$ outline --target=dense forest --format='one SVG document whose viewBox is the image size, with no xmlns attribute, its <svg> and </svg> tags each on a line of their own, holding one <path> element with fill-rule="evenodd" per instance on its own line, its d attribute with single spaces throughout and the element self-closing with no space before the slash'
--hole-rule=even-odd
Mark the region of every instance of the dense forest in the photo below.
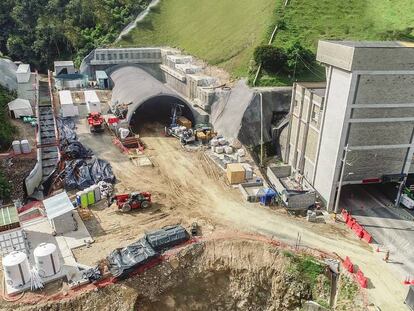
<svg viewBox="0 0 414 311">
<path fill-rule="evenodd" d="M 38 69 L 43 71 L 50 67 L 54 60 L 73 59 L 78 64 L 89 51 L 96 47 L 106 45 L 113 42 L 123 27 L 133 20 L 137 14 L 147 7 L 151 0 L 0 0 L 0 52 L 14 60 L 19 60 L 32 64 Z"/>
</svg>

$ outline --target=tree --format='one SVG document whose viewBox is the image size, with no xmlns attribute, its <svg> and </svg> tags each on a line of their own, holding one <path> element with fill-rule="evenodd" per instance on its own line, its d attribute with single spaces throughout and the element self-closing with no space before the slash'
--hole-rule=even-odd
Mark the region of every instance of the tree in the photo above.
<svg viewBox="0 0 414 311">
<path fill-rule="evenodd" d="M 274 46 L 270 45 L 261 45 L 255 48 L 254 55 L 254 59 L 257 64 L 262 64 L 262 68 L 267 71 L 273 73 L 277 73 L 282 71 L 285 69 L 287 58 L 283 50 Z"/>
<path fill-rule="evenodd" d="M 291 72 L 295 71 L 296 73 L 300 73 L 307 70 L 309 66 L 314 63 L 315 59 L 315 55 L 308 49 L 304 48 L 300 43 L 296 41 L 290 45 L 286 49 L 286 55 L 287 59 L 286 66 L 287 71 Z"/>
</svg>

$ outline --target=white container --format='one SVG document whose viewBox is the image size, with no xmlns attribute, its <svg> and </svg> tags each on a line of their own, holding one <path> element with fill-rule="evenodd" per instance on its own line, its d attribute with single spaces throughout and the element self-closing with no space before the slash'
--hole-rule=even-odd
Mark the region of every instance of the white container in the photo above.
<svg viewBox="0 0 414 311">
<path fill-rule="evenodd" d="M 119 133 L 121 140 L 122 140 L 128 137 L 129 133 L 130 133 L 129 129 L 121 128 L 119 129 Z"/>
<path fill-rule="evenodd" d="M 101 196 L 100 187 L 98 185 L 94 185 L 90 187 L 94 190 L 95 202 L 95 203 L 100 201 L 101 200 Z"/>
<path fill-rule="evenodd" d="M 233 153 L 233 148 L 229 146 L 225 146 L 224 149 L 224 150 L 226 154 L 230 154 Z"/>
<path fill-rule="evenodd" d="M 249 180 L 253 178 L 253 171 L 252 167 L 248 164 L 244 164 L 242 165 L 245 171 L 245 175 L 247 180 Z"/>
<path fill-rule="evenodd" d="M 21 145 L 20 141 L 16 140 L 12 142 L 12 147 L 14 154 L 16 154 L 17 155 L 22 153 L 21 149 Z"/>
<path fill-rule="evenodd" d="M 26 154 L 31 152 L 31 147 L 28 141 L 28 140 L 24 139 L 26 140 L 21 140 L 21 147 L 22 153 Z"/>
<path fill-rule="evenodd" d="M 218 138 L 219 145 L 224 146 L 222 145 L 226 145 L 227 142 L 225 138 L 220 138 L 219 140 Z"/>
<path fill-rule="evenodd" d="M 211 146 L 213 146 L 214 147 L 219 145 L 219 143 L 217 139 L 215 138 L 213 138 L 213 140 L 212 138 L 210 142 Z"/>
<path fill-rule="evenodd" d="M 243 157 L 245 156 L 245 150 L 244 149 L 240 149 L 238 150 L 237 151 L 237 155 Z"/>
<path fill-rule="evenodd" d="M 93 90 L 86 90 L 88 91 L 84 91 L 84 95 L 85 101 L 87 108 L 88 113 L 95 112 L 101 112 L 101 104 L 99 99 L 95 91 Z"/>
<path fill-rule="evenodd" d="M 28 259 L 25 253 L 18 251 L 14 251 L 2 258 L 3 269 L 5 280 L 7 284 L 11 287 L 15 288 L 19 288 L 30 282 L 31 277 L 29 264 Z"/>
<path fill-rule="evenodd" d="M 33 253 L 35 261 L 36 266 L 40 277 L 44 278 L 53 276 L 60 272 L 61 268 L 61 265 L 58 253 L 57 248 L 54 244 L 50 243 L 41 243 L 35 248 Z"/>
<path fill-rule="evenodd" d="M 217 146 L 219 147 L 215 147 L 215 152 L 219 154 L 223 153 L 224 151 L 224 147 L 222 146 Z"/>
</svg>

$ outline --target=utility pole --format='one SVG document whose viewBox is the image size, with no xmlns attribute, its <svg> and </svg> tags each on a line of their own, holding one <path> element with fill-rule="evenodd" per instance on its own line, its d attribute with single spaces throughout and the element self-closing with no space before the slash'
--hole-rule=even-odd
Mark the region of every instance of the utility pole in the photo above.
<svg viewBox="0 0 414 311">
<path fill-rule="evenodd" d="M 345 154 L 342 160 L 343 163 L 342 164 L 341 170 L 339 183 L 338 188 L 337 197 L 335 202 L 334 213 L 334 219 L 336 222 L 338 210 L 341 192 L 342 185 L 343 181 L 344 174 L 346 163 L 347 155 L 350 150 L 349 147 L 348 143 L 345 148 Z"/>
<path fill-rule="evenodd" d="M 261 134 L 260 145 L 260 166 L 263 167 L 263 131 L 263 101 L 262 94 L 263 93 L 259 92 L 260 102 L 260 111 L 261 125 L 261 129 L 260 136 Z"/>
</svg>

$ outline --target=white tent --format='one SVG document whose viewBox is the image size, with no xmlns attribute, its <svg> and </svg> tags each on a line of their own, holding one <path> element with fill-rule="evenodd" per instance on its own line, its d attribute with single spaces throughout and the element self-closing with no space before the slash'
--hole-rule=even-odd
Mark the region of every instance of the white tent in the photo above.
<svg viewBox="0 0 414 311">
<path fill-rule="evenodd" d="M 58 234 L 60 234 L 76 230 L 77 225 L 73 217 L 72 211 L 75 209 L 69 198 L 66 192 L 61 193 L 47 199 L 43 200 L 43 204 L 45 208 L 47 216 L 54 230 Z"/>
<path fill-rule="evenodd" d="M 23 116 L 33 116 L 33 110 L 31 106 L 30 101 L 25 99 L 18 98 L 8 103 L 8 107 L 11 113 L 12 112 L 13 113 L 15 118 L 19 118 Z"/>
</svg>

